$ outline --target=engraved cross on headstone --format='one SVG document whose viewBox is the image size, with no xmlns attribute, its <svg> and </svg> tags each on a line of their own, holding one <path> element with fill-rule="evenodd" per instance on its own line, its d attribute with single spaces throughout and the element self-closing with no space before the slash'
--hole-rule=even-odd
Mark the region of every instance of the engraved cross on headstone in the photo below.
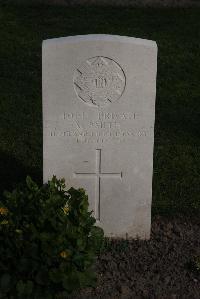
<svg viewBox="0 0 200 299">
<path fill-rule="evenodd" d="M 75 172 L 73 177 L 86 178 L 96 177 L 95 184 L 95 218 L 100 221 L 100 214 L 101 188 L 101 178 L 118 178 L 122 179 L 122 172 L 118 173 L 114 173 L 110 172 L 109 173 L 105 173 L 101 171 L 101 149 L 96 149 L 96 168 L 95 172 L 89 173 L 85 172 L 81 173 L 82 172 Z"/>
</svg>

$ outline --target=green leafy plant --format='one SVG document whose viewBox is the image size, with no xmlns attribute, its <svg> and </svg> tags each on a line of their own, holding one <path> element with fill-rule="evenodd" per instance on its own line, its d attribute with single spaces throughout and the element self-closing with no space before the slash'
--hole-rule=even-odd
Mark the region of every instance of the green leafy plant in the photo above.
<svg viewBox="0 0 200 299">
<path fill-rule="evenodd" d="M 6 192 L 0 202 L 0 298 L 52 299 L 61 295 L 65 296 L 75 290 L 87 286 L 95 286 L 96 282 L 96 277 L 93 268 L 96 257 L 103 248 L 104 241 L 103 230 L 95 225 L 96 220 L 88 210 L 88 198 L 83 189 L 78 189 L 70 188 L 67 192 L 64 179 L 58 180 L 55 176 L 47 183 L 40 187 L 28 176 L 26 180 L 26 185 L 15 190 L 12 193 Z"/>
<path fill-rule="evenodd" d="M 197 276 L 199 276 L 200 278 L 200 256 L 196 256 L 192 257 L 186 264 L 186 267 Z"/>
<path fill-rule="evenodd" d="M 195 266 L 197 267 L 195 267 L 199 275 L 200 273 L 200 256 L 197 256 L 195 259 Z"/>
</svg>

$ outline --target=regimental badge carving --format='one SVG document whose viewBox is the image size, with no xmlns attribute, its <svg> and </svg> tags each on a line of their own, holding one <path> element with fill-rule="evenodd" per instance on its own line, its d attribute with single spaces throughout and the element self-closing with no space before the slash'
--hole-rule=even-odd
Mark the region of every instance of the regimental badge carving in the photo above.
<svg viewBox="0 0 200 299">
<path fill-rule="evenodd" d="M 79 98 L 87 104 L 94 107 L 104 107 L 118 100 L 122 95 L 124 91 L 126 83 L 125 73 L 122 69 L 119 64 L 112 59 L 105 57 L 98 56 L 96 57 L 90 58 L 81 65 L 77 69 L 74 74 L 74 80 L 73 78 L 75 92 Z"/>
</svg>

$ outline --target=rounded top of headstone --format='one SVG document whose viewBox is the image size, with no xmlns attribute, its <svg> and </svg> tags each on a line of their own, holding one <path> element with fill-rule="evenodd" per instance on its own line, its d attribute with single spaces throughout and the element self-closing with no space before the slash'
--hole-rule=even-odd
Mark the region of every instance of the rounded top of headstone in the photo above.
<svg viewBox="0 0 200 299">
<path fill-rule="evenodd" d="M 126 43 L 132 43 L 132 44 L 144 46 L 157 48 L 157 45 L 155 41 L 144 39 L 127 36 L 114 35 L 104 34 L 88 34 L 86 35 L 79 35 L 63 37 L 56 38 L 44 40 L 43 42 L 43 46 L 44 45 L 48 43 L 55 43 L 59 42 L 63 43 L 67 42 L 68 43 L 72 42 L 72 43 L 84 41 L 108 41 L 113 42 L 111 41 Z"/>
</svg>

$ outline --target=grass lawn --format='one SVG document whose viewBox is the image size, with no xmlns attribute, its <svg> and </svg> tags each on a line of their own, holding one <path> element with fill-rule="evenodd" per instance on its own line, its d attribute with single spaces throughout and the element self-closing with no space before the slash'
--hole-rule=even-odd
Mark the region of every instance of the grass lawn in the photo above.
<svg viewBox="0 0 200 299">
<path fill-rule="evenodd" d="M 158 66 L 156 112 L 154 160 L 153 193 L 153 214 L 173 214 L 182 213 L 192 215 L 200 213 L 200 60 L 200 9 L 151 9 L 101 8 L 33 7 L 18 7 L 4 4 L 0 4 L 0 137 L 0 191 L 13 188 L 16 184 L 24 180 L 27 174 L 31 175 L 37 182 L 42 182 L 42 123 L 41 48 L 42 39 L 81 34 L 100 33 L 124 35 L 155 40 L 158 45 Z"/>
</svg>

